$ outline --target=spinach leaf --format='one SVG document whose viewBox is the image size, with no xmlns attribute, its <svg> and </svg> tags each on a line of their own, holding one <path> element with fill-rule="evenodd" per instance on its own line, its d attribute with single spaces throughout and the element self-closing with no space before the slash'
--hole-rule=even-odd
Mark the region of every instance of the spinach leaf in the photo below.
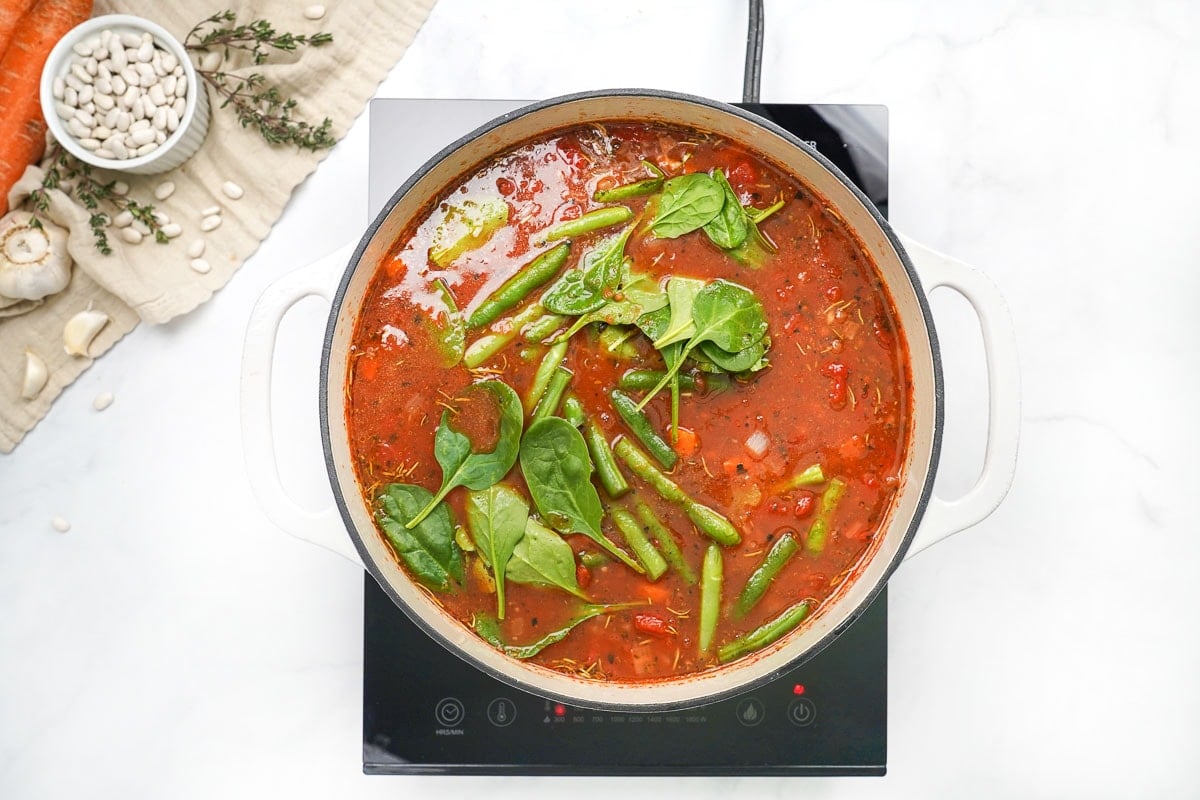
<svg viewBox="0 0 1200 800">
<path fill-rule="evenodd" d="M 570 545 L 558 534 L 531 518 L 526 523 L 523 536 L 517 544 L 508 563 L 506 574 L 508 580 L 523 584 L 558 588 L 582 599 L 587 599 L 577 583 L 575 558 Z"/>
<path fill-rule="evenodd" d="M 445 307 L 441 312 L 435 309 L 433 317 L 438 333 L 435 337 L 435 344 L 443 358 L 441 363 L 446 369 L 459 363 L 465 354 L 466 342 L 466 329 L 464 317 L 460 311 L 449 288 L 442 279 L 438 278 L 432 282 L 433 287 Z"/>
<path fill-rule="evenodd" d="M 634 324 L 649 338 L 653 341 L 665 333 L 669 324 L 671 313 L 669 306 L 651 312 L 645 313 L 636 320 Z"/>
<path fill-rule="evenodd" d="M 507 203 L 500 197 L 488 197 L 480 200 L 467 199 L 456 205 L 451 205 L 434 231 L 428 257 L 438 267 L 445 268 L 466 252 L 482 247 L 494 233 L 508 223 L 509 211 Z"/>
<path fill-rule="evenodd" d="M 539 514 L 552 527 L 564 533 L 580 533 L 590 538 L 624 563 L 639 572 L 643 571 L 639 564 L 617 547 L 601 530 L 603 511 L 597 490 L 591 481 L 592 467 L 585 440 L 580 432 L 563 418 L 545 417 L 530 424 L 521 442 L 519 458 L 521 469 Z"/>
<path fill-rule="evenodd" d="M 684 347 L 680 357 L 674 364 L 670 364 L 662 379 L 638 404 L 637 409 L 641 410 L 662 388 L 672 381 L 680 366 L 692 351 L 705 341 L 711 341 L 726 352 L 737 353 L 764 338 L 768 326 L 762 304 L 750 289 L 719 278 L 708 284 L 694 296 L 691 315 L 696 329 Z"/>
<path fill-rule="evenodd" d="M 667 293 L 647 276 L 630 272 L 627 261 L 623 268 L 623 278 L 617 296 L 621 298 L 608 300 L 599 308 L 583 315 L 569 328 L 555 340 L 559 341 L 569 338 L 586 325 L 596 322 L 603 322 L 610 325 L 621 325 L 632 324 L 645 313 L 655 311 L 668 305 Z"/>
<path fill-rule="evenodd" d="M 473 628 L 483 639 L 512 658 L 527 659 L 537 655 L 546 648 L 565 639 L 575 627 L 592 618 L 636 605 L 641 603 L 621 603 L 623 604 L 583 605 L 581 613 L 561 628 L 545 635 L 536 641 L 526 645 L 510 645 L 505 643 L 501 637 L 498 621 L 485 615 L 477 614 L 473 620 Z"/>
<path fill-rule="evenodd" d="M 688 340 L 695 334 L 695 324 L 692 317 L 694 300 L 707 283 L 700 279 L 672 276 L 667 285 L 667 294 L 670 305 L 670 317 L 666 330 L 654 340 L 654 346 L 660 350 L 671 343 Z"/>
<path fill-rule="evenodd" d="M 699 352 L 723 371 L 734 373 L 740 373 L 750 371 L 757 371 L 763 369 L 767 363 L 764 357 L 770 346 L 770 337 L 765 336 L 749 347 L 735 353 L 728 353 L 710 341 L 703 342 L 699 347 Z M 696 358 L 697 353 L 693 352 L 691 357 Z"/>
<path fill-rule="evenodd" d="M 719 213 L 703 227 L 704 232 L 713 243 L 725 250 L 736 248 L 746 241 L 750 227 L 753 223 L 734 192 L 723 172 L 719 169 L 714 172 L 713 178 L 721 187 L 725 201 Z"/>
<path fill-rule="evenodd" d="M 482 558 L 492 568 L 497 590 L 497 613 L 500 620 L 505 618 L 505 594 L 504 590 L 506 570 L 515 548 L 524 535 L 529 516 L 529 507 L 522 495 L 510 487 L 500 484 L 494 484 L 490 488 L 469 492 L 466 503 L 467 520 L 475 544 Z"/>
<path fill-rule="evenodd" d="M 545 292 L 541 299 L 541 304 L 554 313 L 576 315 L 589 313 L 602 307 L 621 281 L 624 258 L 624 247 L 635 226 L 629 225 L 622 232 L 602 239 L 581 257 L 580 266 L 565 273 Z"/>
<path fill-rule="evenodd" d="M 719 278 L 706 286 L 695 297 L 692 309 L 696 332 L 685 348 L 685 353 L 704 341 L 712 341 L 723 350 L 732 353 L 746 348 L 763 338 L 767 331 L 768 325 L 762 304 L 750 289 Z"/>
<path fill-rule="evenodd" d="M 421 511 L 407 523 L 406 527 L 411 530 L 427 517 L 451 489 L 461 485 L 474 490 L 484 489 L 499 481 L 511 469 L 517 458 L 523 423 L 523 410 L 519 397 L 508 385 L 498 380 L 488 380 L 470 386 L 468 391 L 486 391 L 492 394 L 500 409 L 500 423 L 495 447 L 491 452 L 473 453 L 468 437 L 450 427 L 450 410 L 444 412 L 434 437 L 434 454 L 442 470 L 442 486 Z"/>
<path fill-rule="evenodd" d="M 700 229 L 718 215 L 725 200 L 724 194 L 719 184 L 706 173 L 692 173 L 669 179 L 665 184 L 656 215 L 648 228 L 659 238 L 676 238 L 690 232 Z"/>
<path fill-rule="evenodd" d="M 445 504 L 439 505 L 427 517 L 411 530 L 403 523 L 419 511 L 433 497 L 429 491 L 419 486 L 395 483 L 385 486 L 377 500 L 376 519 L 395 552 L 423 584 L 437 590 L 447 591 L 451 579 L 461 582 L 463 578 L 463 565 L 462 554 L 455 540 L 449 509 Z"/>
</svg>

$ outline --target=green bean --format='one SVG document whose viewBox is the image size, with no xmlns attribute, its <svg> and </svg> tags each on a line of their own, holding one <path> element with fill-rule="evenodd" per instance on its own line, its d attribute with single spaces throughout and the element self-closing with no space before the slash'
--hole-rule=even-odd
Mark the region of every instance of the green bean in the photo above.
<svg viewBox="0 0 1200 800">
<path fill-rule="evenodd" d="M 535 289 L 548 281 L 557 274 L 569 256 L 570 242 L 564 242 L 542 253 L 524 266 L 472 312 L 467 321 L 467 328 L 472 329 L 479 328 L 490 323 L 502 314 L 520 303 Z"/>
<path fill-rule="evenodd" d="M 629 360 L 636 359 L 639 355 L 637 348 L 628 340 L 638 333 L 638 328 L 630 326 L 609 325 L 603 329 L 599 335 L 599 343 L 608 353 L 617 358 Z"/>
<path fill-rule="evenodd" d="M 538 324 L 545 325 L 548 319 L 556 319 L 555 328 L 565 322 L 565 317 L 546 313 L 544 308 L 538 303 L 533 303 L 519 312 L 492 326 L 492 332 L 482 335 L 467 347 L 463 360 L 466 367 L 472 369 L 479 366 L 518 336 L 526 326 L 532 327 Z"/>
<path fill-rule="evenodd" d="M 540 342 L 549 338 L 552 333 L 565 324 L 567 318 L 561 315 L 553 314 L 545 314 L 527 325 L 520 332 L 521 337 L 529 342 Z"/>
<path fill-rule="evenodd" d="M 579 556 L 579 560 L 582 565 L 590 569 L 595 569 L 612 562 L 612 558 L 606 553 L 599 551 L 589 551 L 583 553 Z"/>
<path fill-rule="evenodd" d="M 601 229 L 626 222 L 633 218 L 632 210 L 624 206 L 610 206 L 591 211 L 575 219 L 559 223 L 546 230 L 543 238 L 548 242 L 566 238 L 571 238 L 592 232 Z"/>
<path fill-rule="evenodd" d="M 644 526 L 650 531 L 652 539 L 657 545 L 670 566 L 675 570 L 688 585 L 694 585 L 697 579 L 695 573 L 687 563 L 672 534 L 647 504 L 639 499 L 635 506 L 636 511 Z"/>
<path fill-rule="evenodd" d="M 738 544 L 741 540 L 740 535 L 729 520 L 712 509 L 690 498 L 681 488 L 658 469 L 648 456 L 629 439 L 623 437 L 614 444 L 614 451 L 638 477 L 647 483 L 665 500 L 679 506 L 700 531 L 718 543 L 729 546 Z"/>
<path fill-rule="evenodd" d="M 720 647 L 718 651 L 718 660 L 723 664 L 773 643 L 799 625 L 808 615 L 810 608 L 806 600 L 787 608 L 783 613 L 747 634 Z"/>
<path fill-rule="evenodd" d="M 598 425 L 589 418 L 584 424 L 583 434 L 600 482 L 609 496 L 619 498 L 630 491 L 629 483 L 621 472 L 614 457 L 613 452 Z"/>
<path fill-rule="evenodd" d="M 822 552 L 826 544 L 831 517 L 846 488 L 846 484 L 838 478 L 833 478 L 822 495 L 820 507 L 816 518 L 809 530 L 805 542 L 805 549 L 814 555 Z"/>
<path fill-rule="evenodd" d="M 528 395 L 525 404 L 525 408 L 528 413 L 532 413 L 546 390 L 551 379 L 565 357 L 567 351 L 568 341 L 563 341 L 551 347 L 543 359 L 536 372 Z"/>
<path fill-rule="evenodd" d="M 666 371 L 649 369 L 629 369 L 618 379 L 618 388 L 627 391 L 644 391 L 653 388 L 664 375 Z M 681 391 L 689 392 L 696 390 L 696 380 L 692 375 L 679 374 Z"/>
<path fill-rule="evenodd" d="M 700 586 L 701 590 L 699 629 L 699 649 L 701 653 L 707 652 L 711 645 L 715 632 L 719 616 L 723 578 L 723 563 L 720 548 L 717 544 L 710 544 L 706 552 L 702 565 Z"/>
<path fill-rule="evenodd" d="M 663 186 L 665 175 L 656 165 L 643 159 L 642 164 L 654 177 L 604 190 L 597 190 L 592 197 L 595 201 L 604 203 L 617 202 L 657 193 Z"/>
<path fill-rule="evenodd" d="M 760 223 L 781 209 L 785 205 L 785 200 L 781 199 L 765 209 L 759 209 L 752 207 L 746 208 L 746 213 L 755 224 Z"/>
<path fill-rule="evenodd" d="M 636 402 L 619 390 L 613 390 L 610 395 L 614 407 L 621 418 L 638 439 L 665 468 L 672 469 L 677 462 L 678 456 L 667 441 L 662 438 L 653 428 L 645 413 L 638 410 Z"/>
<path fill-rule="evenodd" d="M 544 393 L 531 416 L 531 422 L 556 413 L 559 404 L 573 375 L 572 371 L 560 365 L 554 370 Z"/>
<path fill-rule="evenodd" d="M 586 417 L 582 405 L 578 399 L 572 395 L 568 395 L 563 403 L 563 417 L 575 427 L 582 427 L 586 422 Z"/>
<path fill-rule="evenodd" d="M 807 486 L 820 484 L 826 482 L 826 477 L 820 464 L 818 463 L 810 466 L 801 472 L 771 487 L 775 493 L 780 494 Z"/>
<path fill-rule="evenodd" d="M 763 596 L 777 575 L 791 558 L 799 549 L 799 544 L 791 533 L 785 533 L 772 546 L 761 563 L 749 577 L 738 598 L 735 608 L 735 614 L 739 617 L 745 616 Z"/>
<path fill-rule="evenodd" d="M 624 537 L 626 542 L 646 570 L 647 575 L 652 582 L 657 580 L 667 571 L 667 563 L 663 556 L 653 545 L 649 540 L 638 522 L 629 511 L 621 507 L 613 507 L 610 512 L 614 522 Z"/>
</svg>

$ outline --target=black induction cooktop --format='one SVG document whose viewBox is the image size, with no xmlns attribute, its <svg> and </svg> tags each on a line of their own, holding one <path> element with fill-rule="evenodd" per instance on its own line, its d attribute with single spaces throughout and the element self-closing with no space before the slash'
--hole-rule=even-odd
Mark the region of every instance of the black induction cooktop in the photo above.
<svg viewBox="0 0 1200 800">
<path fill-rule="evenodd" d="M 866 611 L 821 653 L 773 681 L 735 698 L 674 712 L 616 713 L 566 705 L 516 689 L 487 675 L 450 653 L 411 622 L 366 574 L 364 600 L 363 768 L 369 774 L 713 775 L 883 775 L 886 770 L 887 677 L 887 591 L 883 591 Z M 394 189 L 440 148 L 497 115 L 525 104 L 520 102 L 460 100 L 376 100 L 371 102 L 370 203 L 373 217 Z M 881 106 L 750 104 L 742 106 L 772 121 L 818 148 L 887 213 L 887 110 Z"/>
</svg>

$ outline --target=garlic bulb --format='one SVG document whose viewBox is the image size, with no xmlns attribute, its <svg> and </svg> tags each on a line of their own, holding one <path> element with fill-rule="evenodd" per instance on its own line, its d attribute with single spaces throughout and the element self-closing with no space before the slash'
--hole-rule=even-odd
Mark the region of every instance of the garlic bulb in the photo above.
<svg viewBox="0 0 1200 800">
<path fill-rule="evenodd" d="M 45 362 L 38 356 L 27 349 L 25 370 L 21 395 L 23 399 L 32 400 L 38 396 L 47 383 L 49 375 Z"/>
<path fill-rule="evenodd" d="M 67 322 L 64 328 L 64 341 L 65 351 L 71 355 L 87 356 L 91 342 L 111 319 L 107 314 L 89 309 L 78 313 Z"/>
<path fill-rule="evenodd" d="M 67 234 L 63 229 L 43 220 L 40 227 L 31 226 L 32 215 L 27 212 L 12 212 L 0 221 L 0 296 L 16 299 L 38 300 L 63 290 L 69 282 L 71 261 L 67 251 Z"/>
</svg>

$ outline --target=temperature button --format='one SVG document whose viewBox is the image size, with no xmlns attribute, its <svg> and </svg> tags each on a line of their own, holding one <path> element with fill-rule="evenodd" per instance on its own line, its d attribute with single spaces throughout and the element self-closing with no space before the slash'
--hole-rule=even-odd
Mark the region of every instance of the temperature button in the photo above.
<svg viewBox="0 0 1200 800">
<path fill-rule="evenodd" d="M 753 727 L 759 725 L 763 720 L 765 716 L 765 708 L 759 699 L 755 697 L 750 697 L 743 700 L 737 705 L 735 713 L 739 723 L 747 727 Z"/>
<path fill-rule="evenodd" d="M 812 701 L 806 698 L 797 698 L 792 701 L 788 708 L 788 718 L 792 723 L 798 727 L 806 727 L 810 725 L 815 721 L 817 713 L 816 708 Z"/>
<path fill-rule="evenodd" d="M 447 697 L 439 701 L 435 708 L 435 716 L 439 724 L 448 727 L 454 727 L 458 725 L 463 721 L 465 714 L 465 710 L 463 704 L 457 698 Z"/>
<path fill-rule="evenodd" d="M 490 723 L 497 727 L 505 727 L 511 724 L 514 720 L 516 716 L 516 707 L 514 702 L 507 698 L 501 697 L 492 700 L 487 709 L 487 717 Z"/>
</svg>

